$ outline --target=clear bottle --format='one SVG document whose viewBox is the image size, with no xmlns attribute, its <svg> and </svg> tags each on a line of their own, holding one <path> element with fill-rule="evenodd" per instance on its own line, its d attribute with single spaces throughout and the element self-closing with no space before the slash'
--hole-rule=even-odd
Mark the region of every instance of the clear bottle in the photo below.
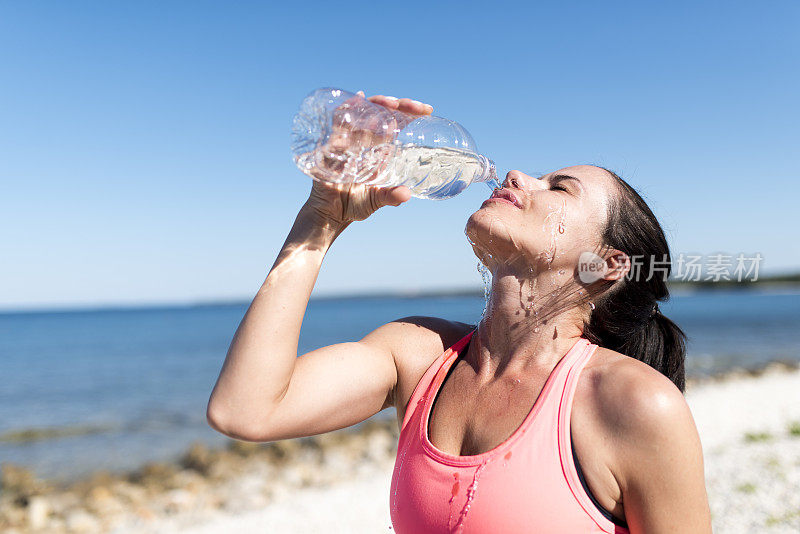
<svg viewBox="0 0 800 534">
<path fill-rule="evenodd" d="M 407 186 L 415 197 L 438 199 L 452 198 L 474 182 L 485 182 L 491 188 L 498 187 L 494 162 L 479 154 L 472 136 L 458 123 L 440 117 L 413 115 L 374 104 L 361 95 L 334 88 L 321 88 L 306 96 L 293 122 L 291 146 L 295 162 L 301 171 L 317 180 L 338 183 L 364 183 L 383 186 Z"/>
</svg>

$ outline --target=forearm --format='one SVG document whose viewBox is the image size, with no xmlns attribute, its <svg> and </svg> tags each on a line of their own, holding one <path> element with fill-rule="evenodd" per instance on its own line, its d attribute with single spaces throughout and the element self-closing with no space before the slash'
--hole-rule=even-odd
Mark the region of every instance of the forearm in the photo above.
<svg viewBox="0 0 800 534">
<path fill-rule="evenodd" d="M 209 420 L 220 426 L 231 424 L 254 424 L 267 416 L 270 410 L 285 394 L 294 369 L 302 320 L 325 254 L 335 239 L 346 226 L 322 223 L 314 211 L 303 206 L 273 266 L 246 313 L 235 334 L 216 384 L 210 398 L 208 408 Z"/>
</svg>

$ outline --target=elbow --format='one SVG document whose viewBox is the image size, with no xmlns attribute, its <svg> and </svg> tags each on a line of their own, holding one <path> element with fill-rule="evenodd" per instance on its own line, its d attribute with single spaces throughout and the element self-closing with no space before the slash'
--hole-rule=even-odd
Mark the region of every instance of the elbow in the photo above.
<svg viewBox="0 0 800 534">
<path fill-rule="evenodd" d="M 229 410 L 226 410 L 217 403 L 209 401 L 206 411 L 206 420 L 210 427 L 216 431 L 233 438 L 240 439 L 239 427 L 242 426 L 231 414 Z"/>
<path fill-rule="evenodd" d="M 210 427 L 216 431 L 227 435 L 225 430 L 227 427 L 226 420 L 217 408 L 209 401 L 206 411 L 206 420 Z"/>
<path fill-rule="evenodd" d="M 206 413 L 206 420 L 210 427 L 216 431 L 228 437 L 242 441 L 261 442 L 270 440 L 265 439 L 266 434 L 261 429 L 260 425 L 253 421 L 245 419 L 241 417 L 233 417 L 228 413 L 223 412 L 209 402 Z"/>
<path fill-rule="evenodd" d="M 219 406 L 218 406 L 209 401 L 206 411 L 206 420 L 210 427 L 216 431 L 233 438 L 232 434 L 235 430 L 235 423 L 229 415 L 221 410 Z"/>
</svg>

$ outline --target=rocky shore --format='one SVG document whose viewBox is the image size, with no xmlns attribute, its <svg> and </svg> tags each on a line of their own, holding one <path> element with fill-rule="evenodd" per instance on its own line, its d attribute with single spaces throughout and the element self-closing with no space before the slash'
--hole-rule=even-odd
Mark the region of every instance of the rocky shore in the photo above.
<svg viewBox="0 0 800 534">
<path fill-rule="evenodd" d="M 259 508 L 282 496 L 307 487 L 325 487 L 351 479 L 360 473 L 372 473 L 376 466 L 391 469 L 399 433 L 395 422 L 369 420 L 356 432 L 347 429 L 312 437 L 266 443 L 255 443 L 231 440 L 226 448 L 212 451 L 197 442 L 175 463 L 149 463 L 134 472 L 115 474 L 103 471 L 70 484 L 59 484 L 38 479 L 27 469 L 11 464 L 2 464 L 0 503 L 0 531 L 9 534 L 28 532 L 65 533 L 88 533 L 121 531 L 142 532 L 159 520 L 178 515 L 202 521 L 204 512 L 223 511 L 233 513 Z"/>
<path fill-rule="evenodd" d="M 395 421 L 369 420 L 357 430 L 347 429 L 319 436 L 261 444 L 230 440 L 226 448 L 212 451 L 197 442 L 175 463 L 148 463 L 137 470 L 120 474 L 102 472 L 66 485 L 38 479 L 22 466 L 3 463 L 0 479 L 0 531 L 10 534 L 35 533 L 114 533 L 118 534 L 178 532 L 196 534 L 253 530 L 281 532 L 389 532 L 388 494 L 398 435 Z M 690 381 L 686 395 L 704 444 L 707 484 L 716 533 L 800 532 L 800 371 L 795 366 L 775 363 L 754 371 L 739 371 L 711 379 Z"/>
</svg>

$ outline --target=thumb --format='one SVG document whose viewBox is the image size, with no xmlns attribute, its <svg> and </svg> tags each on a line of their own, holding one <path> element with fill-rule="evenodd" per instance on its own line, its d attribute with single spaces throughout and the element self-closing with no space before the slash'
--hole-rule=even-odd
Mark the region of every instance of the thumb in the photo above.
<svg viewBox="0 0 800 534">
<path fill-rule="evenodd" d="M 397 206 L 407 201 L 411 198 L 411 192 L 409 188 L 405 186 L 395 186 L 397 187 L 381 188 L 378 194 L 380 205 L 384 206 L 386 205 Z"/>
</svg>

